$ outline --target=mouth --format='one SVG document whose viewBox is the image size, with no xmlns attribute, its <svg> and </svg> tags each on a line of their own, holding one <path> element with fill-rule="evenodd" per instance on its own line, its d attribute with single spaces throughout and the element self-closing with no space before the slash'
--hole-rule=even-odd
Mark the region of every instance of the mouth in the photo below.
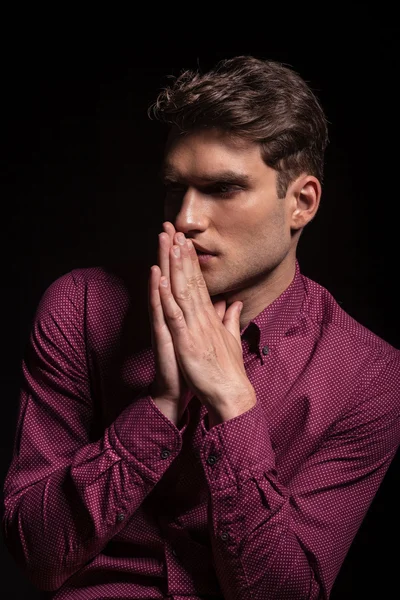
<svg viewBox="0 0 400 600">
<path fill-rule="evenodd" d="M 207 262 L 214 258 L 216 258 L 216 255 L 210 254 L 196 250 L 196 251 L 200 265 Z"/>
<path fill-rule="evenodd" d="M 215 254 L 210 252 L 209 250 L 202 246 L 192 239 L 193 240 L 191 240 L 195 249 L 198 259 L 199 263 L 202 265 L 207 263 L 218 256 Z"/>
<path fill-rule="evenodd" d="M 214 256 L 215 254 L 210 252 L 209 250 L 201 246 L 196 242 L 193 240 L 191 240 L 195 249 L 196 253 L 199 255 L 212 255 Z"/>
</svg>

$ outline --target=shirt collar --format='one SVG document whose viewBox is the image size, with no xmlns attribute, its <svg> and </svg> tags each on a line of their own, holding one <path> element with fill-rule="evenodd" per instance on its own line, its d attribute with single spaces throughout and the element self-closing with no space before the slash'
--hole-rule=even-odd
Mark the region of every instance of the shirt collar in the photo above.
<svg viewBox="0 0 400 600">
<path fill-rule="evenodd" d="M 295 274 L 291 283 L 282 294 L 278 297 L 251 321 L 243 332 L 243 338 L 251 339 L 260 346 L 260 349 L 276 344 L 280 338 L 288 332 L 293 326 L 301 310 L 305 297 L 306 292 L 298 261 L 296 258 L 295 267 Z"/>
</svg>

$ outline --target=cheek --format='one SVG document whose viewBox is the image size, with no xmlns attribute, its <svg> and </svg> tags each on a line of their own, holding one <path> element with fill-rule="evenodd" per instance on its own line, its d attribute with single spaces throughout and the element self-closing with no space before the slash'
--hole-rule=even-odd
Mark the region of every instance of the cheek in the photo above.
<svg viewBox="0 0 400 600">
<path fill-rule="evenodd" d="M 267 194 L 258 194 L 246 197 L 241 197 L 238 202 L 228 203 L 222 202 L 213 208 L 212 220 L 216 229 L 235 255 L 239 255 L 243 258 L 253 252 L 257 254 L 260 247 L 272 249 L 279 246 L 286 241 L 287 236 L 290 236 L 290 229 L 286 232 L 286 220 L 284 203 L 278 199 Z"/>
<path fill-rule="evenodd" d="M 265 260 L 265 254 L 271 255 L 281 251 L 290 241 L 290 228 L 286 228 L 286 221 L 283 209 L 275 211 L 260 213 L 255 217 L 252 215 L 245 218 L 239 223 L 236 232 L 236 240 L 241 242 L 235 244 L 236 250 L 240 254 L 248 256 L 253 255 L 254 259 Z"/>
<path fill-rule="evenodd" d="M 248 201 L 241 198 L 237 201 L 231 202 L 223 202 L 213 207 L 213 213 L 212 218 L 221 230 L 228 232 L 234 231 L 241 232 L 248 232 L 249 228 L 259 228 L 262 224 L 269 223 L 271 210 L 267 209 L 266 204 L 255 200 Z"/>
<path fill-rule="evenodd" d="M 251 244 L 255 237 L 269 237 L 275 233 L 281 235 L 285 227 L 286 218 L 282 207 L 274 207 L 274 210 L 268 210 L 264 207 L 257 207 L 257 210 L 246 210 L 236 211 L 232 214 L 226 213 L 221 215 L 219 222 L 221 226 L 221 230 L 224 230 L 230 236 L 240 239 L 249 239 Z"/>
</svg>

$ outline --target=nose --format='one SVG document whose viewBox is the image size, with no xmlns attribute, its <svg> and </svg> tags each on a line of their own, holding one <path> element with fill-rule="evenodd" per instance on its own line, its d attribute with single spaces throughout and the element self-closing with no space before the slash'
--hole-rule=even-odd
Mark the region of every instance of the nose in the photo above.
<svg viewBox="0 0 400 600">
<path fill-rule="evenodd" d="M 202 197 L 201 193 L 193 187 L 189 187 L 177 197 L 167 196 L 165 203 L 165 208 L 164 213 L 165 219 L 173 223 L 177 231 L 180 231 L 187 235 L 193 232 L 205 231 L 209 224 L 209 218 L 207 211 L 206 203 Z"/>
</svg>

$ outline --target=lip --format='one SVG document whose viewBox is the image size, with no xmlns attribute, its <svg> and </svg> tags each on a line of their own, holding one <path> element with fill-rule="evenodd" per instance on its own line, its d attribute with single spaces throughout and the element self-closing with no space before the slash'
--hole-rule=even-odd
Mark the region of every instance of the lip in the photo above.
<svg viewBox="0 0 400 600">
<path fill-rule="evenodd" d="M 196 250 L 202 252 L 206 255 L 216 256 L 214 255 L 216 254 L 212 252 L 208 249 L 203 247 L 196 242 L 193 239 L 191 240 L 195 249 Z"/>
<path fill-rule="evenodd" d="M 197 255 L 199 263 L 202 264 L 209 262 L 211 259 L 216 258 L 216 255 L 208 254 L 199 254 Z"/>
</svg>

